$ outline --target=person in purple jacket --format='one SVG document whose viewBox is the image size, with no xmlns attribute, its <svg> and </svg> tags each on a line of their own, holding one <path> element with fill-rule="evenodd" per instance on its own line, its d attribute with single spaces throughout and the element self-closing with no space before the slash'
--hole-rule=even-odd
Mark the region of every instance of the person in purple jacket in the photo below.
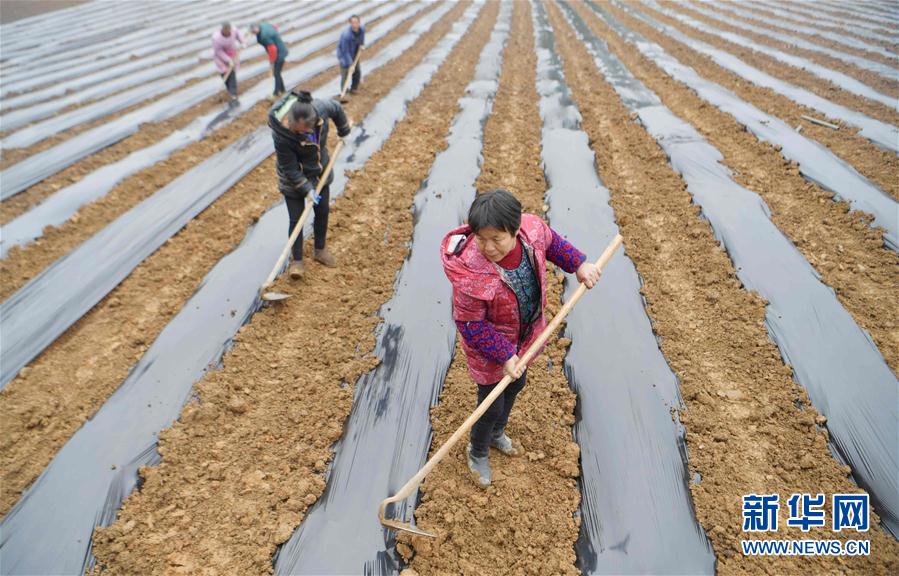
<svg viewBox="0 0 899 576">
<path fill-rule="evenodd" d="M 359 51 L 364 50 L 365 40 L 365 31 L 358 16 L 354 15 L 349 18 L 349 25 L 342 33 L 339 39 L 337 50 L 337 56 L 339 61 L 341 72 L 341 90 L 345 84 L 349 70 Z M 349 92 L 354 93 L 358 88 L 361 81 L 361 67 L 358 63 L 353 72 L 352 79 L 352 83 Z"/>
</svg>

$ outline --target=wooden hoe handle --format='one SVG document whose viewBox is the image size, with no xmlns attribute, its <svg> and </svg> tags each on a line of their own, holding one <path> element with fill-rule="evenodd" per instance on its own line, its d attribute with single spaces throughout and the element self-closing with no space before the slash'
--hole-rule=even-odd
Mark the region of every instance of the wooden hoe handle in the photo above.
<svg viewBox="0 0 899 576">
<path fill-rule="evenodd" d="M 341 90 L 339 98 L 343 98 L 344 97 L 349 86 L 354 73 L 361 56 L 362 52 L 361 47 L 357 52 L 356 56 L 347 73 L 347 75 Z"/>
</svg>

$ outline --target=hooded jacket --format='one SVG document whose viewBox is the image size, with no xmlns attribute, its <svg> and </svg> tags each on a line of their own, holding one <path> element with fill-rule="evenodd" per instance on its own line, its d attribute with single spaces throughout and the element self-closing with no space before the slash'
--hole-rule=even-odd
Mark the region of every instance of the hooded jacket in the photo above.
<svg viewBox="0 0 899 576">
<path fill-rule="evenodd" d="M 331 100 L 314 99 L 312 104 L 318 116 L 313 138 L 290 131 L 282 124 L 282 120 L 299 95 L 295 92 L 289 92 L 278 100 L 269 111 L 268 123 L 272 133 L 276 156 L 276 167 L 279 183 L 279 190 L 283 195 L 295 198 L 303 198 L 310 192 L 314 190 L 320 176 L 329 160 L 327 141 L 329 130 L 329 120 L 333 121 L 337 127 L 338 136 L 342 138 L 349 134 L 350 129 L 346 115 L 338 102 Z M 326 185 L 331 183 L 333 176 L 333 170 L 329 175 Z"/>
<path fill-rule="evenodd" d="M 279 60 L 285 60 L 289 52 L 280 35 L 277 27 L 268 23 L 258 23 L 259 31 L 256 35 L 257 42 L 266 49 L 269 62 L 275 62 Z"/>
<path fill-rule="evenodd" d="M 453 317 L 463 334 L 463 349 L 467 356 L 469 373 L 475 382 L 482 385 L 495 384 L 504 377 L 502 363 L 488 358 L 476 349 L 465 335 L 465 326 L 488 323 L 495 332 L 488 337 L 498 341 L 497 346 L 511 344 L 519 355 L 531 345 L 546 326 L 544 311 L 546 303 L 546 259 L 572 274 L 585 259 L 584 255 L 553 231 L 545 222 L 535 215 L 523 214 L 517 237 L 523 244 L 523 257 L 529 258 L 536 275 L 540 293 L 540 310 L 536 319 L 523 331 L 520 323 L 518 301 L 501 268 L 486 258 L 477 247 L 474 235 L 467 224 L 448 233 L 441 244 L 441 257 L 445 273 L 453 288 Z M 506 353 L 506 360 L 512 353 Z"/>
<path fill-rule="evenodd" d="M 231 35 L 227 37 L 223 36 L 220 29 L 215 31 L 212 36 L 213 54 L 213 60 L 220 74 L 224 74 L 227 70 L 229 65 L 233 63 L 233 68 L 235 71 L 239 69 L 239 60 L 237 57 L 239 48 L 245 44 L 244 37 L 238 28 L 232 26 L 231 31 Z"/>
</svg>

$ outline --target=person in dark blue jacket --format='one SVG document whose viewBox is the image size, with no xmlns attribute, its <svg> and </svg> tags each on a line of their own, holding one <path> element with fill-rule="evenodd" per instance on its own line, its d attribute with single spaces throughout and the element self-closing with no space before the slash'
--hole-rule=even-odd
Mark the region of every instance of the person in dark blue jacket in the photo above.
<svg viewBox="0 0 899 576">
<path fill-rule="evenodd" d="M 339 39 L 337 50 L 337 55 L 341 70 L 341 90 L 345 84 L 349 70 L 357 55 L 360 50 L 364 50 L 365 40 L 365 31 L 357 15 L 352 15 L 349 20 L 349 25 L 342 33 Z M 361 67 L 358 63 L 352 75 L 352 83 L 349 91 L 352 93 L 357 90 L 361 81 Z"/>
</svg>

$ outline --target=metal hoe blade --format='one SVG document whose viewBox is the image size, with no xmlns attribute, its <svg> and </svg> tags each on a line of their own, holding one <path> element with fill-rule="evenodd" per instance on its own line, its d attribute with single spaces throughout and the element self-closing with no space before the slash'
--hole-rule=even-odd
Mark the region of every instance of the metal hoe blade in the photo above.
<svg viewBox="0 0 899 576">
<path fill-rule="evenodd" d="M 382 525 L 395 530 L 409 532 L 421 536 L 433 538 L 437 538 L 435 534 L 422 530 L 408 523 L 400 522 L 396 520 L 382 519 L 381 521 Z"/>
<path fill-rule="evenodd" d="M 280 301 L 290 298 L 293 295 L 277 292 L 265 292 L 262 296 L 262 300 L 271 302 Z"/>
<path fill-rule="evenodd" d="M 410 523 L 406 523 L 391 519 L 385 518 L 386 514 L 386 508 L 389 503 L 396 503 L 402 499 L 397 496 L 383 500 L 380 506 L 378 514 L 380 522 L 382 525 L 395 530 L 409 532 L 421 536 L 435 538 L 435 534 L 423 530 L 414 526 Z"/>
</svg>

